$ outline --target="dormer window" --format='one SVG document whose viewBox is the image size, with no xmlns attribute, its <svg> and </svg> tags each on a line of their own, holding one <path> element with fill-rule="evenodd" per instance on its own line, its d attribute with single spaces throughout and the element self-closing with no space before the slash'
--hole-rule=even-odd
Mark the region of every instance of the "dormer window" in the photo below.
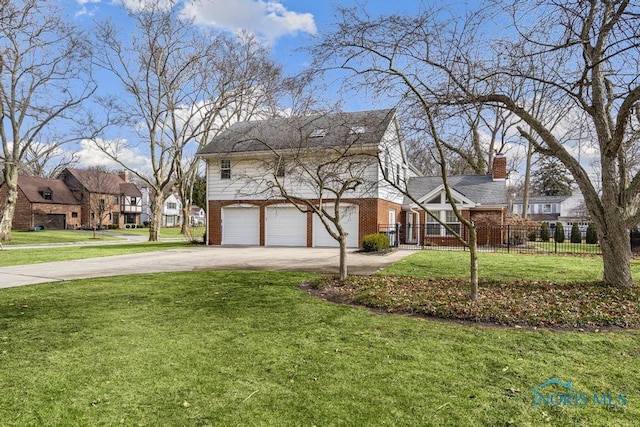
<svg viewBox="0 0 640 427">
<path fill-rule="evenodd" d="M 354 126 L 350 128 L 350 130 L 349 134 L 353 135 L 356 134 L 363 134 L 365 131 L 365 127 L 363 126 Z"/>
<path fill-rule="evenodd" d="M 52 192 L 50 188 L 46 187 L 45 188 L 41 188 L 39 189 L 39 193 L 44 200 L 52 200 Z"/>
<path fill-rule="evenodd" d="M 316 129 L 312 131 L 310 135 L 310 138 L 320 138 L 326 136 L 327 130 L 325 129 Z"/>
</svg>

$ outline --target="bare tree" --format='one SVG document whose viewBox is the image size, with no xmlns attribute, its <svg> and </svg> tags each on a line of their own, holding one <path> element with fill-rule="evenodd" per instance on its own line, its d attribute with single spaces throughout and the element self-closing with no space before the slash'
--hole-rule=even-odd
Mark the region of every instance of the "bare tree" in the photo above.
<svg viewBox="0 0 640 427">
<path fill-rule="evenodd" d="M 300 122 L 300 127 L 296 129 L 300 136 L 298 144 L 287 149 L 269 147 L 275 158 L 270 168 L 269 187 L 275 190 L 276 196 L 284 198 L 303 212 L 310 212 L 317 216 L 331 237 L 338 242 L 340 251 L 339 264 L 339 280 L 343 281 L 348 277 L 347 254 L 347 241 L 348 233 L 343 225 L 342 218 L 350 212 L 344 207 L 346 199 L 351 198 L 356 194 L 365 194 L 371 190 L 372 182 L 366 180 L 366 171 L 372 167 L 371 154 L 364 151 L 358 136 L 351 133 L 346 123 L 334 124 L 327 132 L 339 134 L 339 144 L 319 149 L 310 142 L 311 136 L 308 124 L 304 125 Z"/>
<path fill-rule="evenodd" d="M 112 74 L 121 84 L 125 94 L 102 100 L 103 104 L 112 114 L 117 125 L 135 128 L 139 142 L 150 154 L 150 172 L 136 169 L 122 152 L 126 141 L 104 138 L 94 140 L 101 150 L 144 183 L 156 195 L 168 194 L 181 178 L 177 175 L 185 147 L 202 136 L 207 120 L 202 118 L 212 111 L 207 100 L 202 101 L 206 93 L 206 76 L 200 73 L 214 57 L 211 53 L 216 44 L 204 32 L 200 32 L 175 8 L 175 2 L 147 2 L 142 10 L 129 13 L 129 19 L 134 29 L 132 35 L 108 21 L 98 24 L 97 33 L 100 49 L 96 61 L 98 65 Z M 158 241 L 163 197 L 156 197 L 151 200 L 151 217 L 149 241 Z"/>
<path fill-rule="evenodd" d="M 592 1 L 565 3 L 543 0 L 534 2 L 513 1 L 509 6 L 497 1 L 493 8 L 475 12 L 464 21 L 446 20 L 446 14 L 431 10 L 414 17 L 396 16 L 365 20 L 353 11 L 344 11 L 342 31 L 330 40 L 341 56 L 331 62 L 359 72 L 365 71 L 359 64 L 367 60 L 369 75 L 377 75 L 384 88 L 403 86 L 413 95 L 420 94 L 428 105 L 483 105 L 508 110 L 527 126 L 519 126 L 518 130 L 541 154 L 558 158 L 572 174 L 585 199 L 590 214 L 597 227 L 603 255 L 604 281 L 607 285 L 625 287 L 633 284 L 630 268 L 631 255 L 629 229 L 640 221 L 640 174 L 629 163 L 629 154 L 640 136 L 640 89 L 636 71 L 640 63 L 640 38 L 637 33 L 640 22 L 640 7 L 628 1 Z M 570 134 L 578 131 L 578 126 L 592 135 L 599 154 L 601 193 L 576 157 Z M 563 117 L 577 117 L 560 127 L 549 110 L 541 117 L 536 115 L 532 101 L 539 90 L 544 91 L 546 105 L 557 108 Z M 484 31 L 499 18 L 508 23 L 501 33 Z"/>
<path fill-rule="evenodd" d="M 16 204 L 18 175 L 27 162 L 33 162 L 30 153 L 46 155 L 47 150 L 41 151 L 37 148 L 47 131 L 58 123 L 65 122 L 67 126 L 72 125 L 78 108 L 96 89 L 90 75 L 90 47 L 82 32 L 65 22 L 62 13 L 50 2 L 42 0 L 1 0 L 0 6 L 0 132 L 2 146 L 2 163 L 4 179 L 8 189 L 6 197 L 2 203 L 0 225 L 0 240 L 11 240 L 11 226 Z M 73 139 L 68 136 L 60 139 L 50 139 L 53 143 L 51 150 Z"/>
<path fill-rule="evenodd" d="M 194 123 L 189 125 L 197 127 L 199 137 L 191 139 L 188 149 L 184 150 L 176 168 L 176 188 L 183 203 L 183 217 L 188 218 L 193 198 L 193 187 L 199 171 L 200 160 L 194 155 L 197 150 L 207 145 L 213 138 L 236 122 L 271 117 L 282 113 L 278 106 L 278 95 L 283 92 L 285 79 L 283 78 L 281 68 L 270 59 L 268 51 L 255 36 L 248 34 L 241 34 L 237 39 L 221 35 L 216 38 L 215 48 L 210 52 L 212 56 L 208 61 L 199 63 L 198 75 L 203 87 L 202 105 L 198 107 L 199 121 L 194 116 Z M 181 234 L 189 235 L 189 222 L 183 220 Z"/>
<path fill-rule="evenodd" d="M 23 172 L 28 175 L 49 178 L 55 178 L 66 168 L 74 167 L 78 161 L 77 153 L 73 152 L 64 152 L 58 144 L 34 144 L 26 150 L 24 162 L 25 166 Z"/>
</svg>

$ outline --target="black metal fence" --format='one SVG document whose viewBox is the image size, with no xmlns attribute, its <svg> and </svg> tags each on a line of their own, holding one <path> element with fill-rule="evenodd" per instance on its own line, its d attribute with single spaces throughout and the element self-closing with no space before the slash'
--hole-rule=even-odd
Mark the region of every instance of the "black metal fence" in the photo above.
<svg viewBox="0 0 640 427">
<path fill-rule="evenodd" d="M 556 238 L 552 230 L 548 239 L 541 235 L 540 227 L 536 227 L 512 225 L 485 225 L 476 227 L 479 251 L 538 254 L 601 254 L 601 249 L 599 243 L 587 243 L 586 231 L 581 231 L 580 243 L 576 236 L 572 239 L 570 229 L 565 231 L 563 239 L 559 234 Z M 429 223 L 428 224 L 412 225 L 405 226 L 400 224 L 386 225 L 379 225 L 379 232 L 388 235 L 391 246 L 401 249 L 430 249 L 453 250 L 466 250 L 465 246 L 444 227 L 439 224 Z M 461 224 L 452 224 L 452 228 L 467 240 L 469 233 L 465 226 Z M 640 250 L 640 231 L 631 234 L 632 249 Z"/>
</svg>

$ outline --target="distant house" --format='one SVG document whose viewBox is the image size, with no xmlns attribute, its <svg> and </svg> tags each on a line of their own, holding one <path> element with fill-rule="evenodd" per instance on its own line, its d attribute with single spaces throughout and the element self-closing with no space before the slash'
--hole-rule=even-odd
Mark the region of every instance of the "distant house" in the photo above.
<svg viewBox="0 0 640 427">
<path fill-rule="evenodd" d="M 96 217 L 101 206 L 106 211 L 103 219 L 103 225 L 113 224 L 123 228 L 126 224 L 139 224 L 142 210 L 142 194 L 136 185 L 128 181 L 128 175 L 125 171 L 119 174 L 102 172 L 90 169 L 83 169 L 67 168 L 59 175 L 59 179 L 63 181 L 81 204 L 82 208 L 81 225 L 93 228 L 100 219 Z"/>
<path fill-rule="evenodd" d="M 548 223 L 551 228 L 555 228 L 557 223 L 562 223 L 565 233 L 569 234 L 573 223 L 577 222 L 582 232 L 585 232 L 590 220 L 583 196 L 579 193 L 575 193 L 570 196 L 541 196 L 531 197 L 528 204 L 527 217 L 535 221 Z M 523 199 L 517 199 L 512 204 L 512 214 L 522 215 L 523 209 Z"/>
<path fill-rule="evenodd" d="M 202 226 L 206 224 L 206 213 L 204 209 L 198 206 L 191 206 L 190 211 L 189 222 L 191 226 Z"/>
<path fill-rule="evenodd" d="M 171 193 L 165 200 L 163 204 L 162 211 L 162 226 L 167 227 L 182 226 L 182 203 L 177 194 Z"/>
<path fill-rule="evenodd" d="M 167 227 L 182 226 L 182 203 L 177 193 L 169 193 L 165 198 L 162 205 L 161 216 L 162 214 L 161 226 Z M 151 205 L 155 197 L 155 192 L 146 186 L 141 189 L 142 195 L 142 209 L 141 220 L 144 224 L 150 222 L 152 217 Z"/>
<path fill-rule="evenodd" d="M 441 177 L 418 177 L 418 173 L 409 163 L 396 110 L 376 110 L 349 113 L 340 113 L 237 123 L 216 137 L 197 154 L 207 163 L 207 211 L 208 243 L 212 245 L 231 244 L 270 246 L 337 246 L 336 240 L 331 237 L 317 216 L 309 212 L 302 212 L 278 194 L 269 194 L 270 188 L 265 177 L 272 173 L 264 169 L 270 165 L 273 169 L 275 156 L 285 159 L 284 167 L 276 173 L 297 197 L 317 199 L 317 189 L 299 183 L 295 175 L 289 178 L 286 162 L 287 157 L 303 149 L 309 164 L 328 162 L 330 153 L 347 149 L 347 156 L 359 157 L 361 169 L 339 172 L 360 175 L 363 185 L 345 194 L 341 200 L 341 225 L 347 232 L 347 247 L 360 247 L 363 236 L 383 230 L 403 229 L 400 241 L 418 243 L 422 238 L 445 244 L 450 237 L 421 209 L 389 184 L 389 180 L 401 186 L 406 183 L 408 191 L 450 225 L 455 226 L 451 207 L 445 202 Z M 497 155 L 493 176 L 449 177 L 456 201 L 466 217 L 493 216 L 500 225 L 506 216 L 506 158 Z M 329 204 L 335 200 L 328 191 L 322 198 Z"/>
<path fill-rule="evenodd" d="M 62 180 L 27 176 L 18 176 L 18 191 L 17 202 L 12 225 L 14 230 L 33 230 L 38 228 L 53 229 L 72 229 L 80 227 L 81 204 Z M 6 185 L 0 185 L 0 193 L 4 197 L 7 191 Z"/>
</svg>

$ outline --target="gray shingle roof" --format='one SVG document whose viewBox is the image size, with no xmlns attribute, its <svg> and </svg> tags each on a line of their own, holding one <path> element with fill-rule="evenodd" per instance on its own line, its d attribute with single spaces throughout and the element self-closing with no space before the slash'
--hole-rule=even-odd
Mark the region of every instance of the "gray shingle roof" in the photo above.
<svg viewBox="0 0 640 427">
<path fill-rule="evenodd" d="M 448 176 L 448 182 L 450 187 L 467 198 L 481 205 L 502 205 L 506 204 L 506 185 L 505 181 L 494 181 L 490 175 L 461 175 L 457 176 Z M 419 177 L 411 178 L 408 183 L 408 192 L 418 200 L 437 188 L 443 184 L 441 177 L 437 176 L 435 177 Z M 412 204 L 411 200 L 406 196 L 404 204 Z"/>
<path fill-rule="evenodd" d="M 216 137 L 207 145 L 198 151 L 199 155 L 252 152 L 311 147 L 334 147 L 348 144 L 367 145 L 378 145 L 395 114 L 395 109 L 356 112 L 346 112 L 297 117 L 242 122 L 236 123 Z"/>
<path fill-rule="evenodd" d="M 572 196 L 536 196 L 534 197 L 530 197 L 528 201 L 529 204 L 552 203 L 560 203 Z M 514 203 L 522 203 L 524 199 L 519 198 L 514 200 Z"/>
</svg>

